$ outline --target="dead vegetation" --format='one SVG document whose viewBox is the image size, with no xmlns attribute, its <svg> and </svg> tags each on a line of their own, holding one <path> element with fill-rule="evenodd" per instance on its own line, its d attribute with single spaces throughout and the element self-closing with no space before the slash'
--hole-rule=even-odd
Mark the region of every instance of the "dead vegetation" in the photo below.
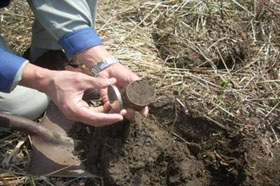
<svg viewBox="0 0 280 186">
<path fill-rule="evenodd" d="M 267 121 L 269 117 L 279 115 L 278 105 L 279 95 L 279 47 L 279 5 L 272 1 L 255 2 L 245 3 L 234 1 L 230 2 L 216 1 L 168 1 L 163 1 L 154 3 L 147 2 L 123 13 L 125 19 L 135 20 L 152 30 L 153 39 L 159 55 L 165 62 L 163 68 L 168 73 L 163 73 L 165 78 L 163 84 L 167 83 L 169 88 L 177 91 L 179 96 L 183 96 L 182 100 L 190 103 L 196 101 L 195 108 L 189 109 L 194 112 L 198 111 L 199 115 L 206 115 L 213 119 L 217 117 L 231 121 L 240 126 L 246 124 L 246 119 L 254 117 L 263 118 Z M 149 19 L 142 21 L 147 14 L 151 14 Z"/>
<path fill-rule="evenodd" d="M 279 145 L 280 123 L 280 62 L 280 2 L 275 0 L 246 1 L 240 0 L 225 1 L 219 0 L 178 0 L 137 1 L 133 0 L 125 1 L 120 0 L 114 1 L 100 1 L 97 24 L 97 30 L 107 46 L 122 62 L 144 78 L 149 78 L 157 89 L 158 101 L 167 97 L 172 100 L 176 108 L 174 112 L 182 112 L 194 119 L 203 118 L 225 131 L 237 131 L 246 138 L 255 135 L 259 137 L 264 150 L 270 157 L 274 156 L 273 149 Z M 24 184 L 53 185 L 52 181 L 48 178 L 36 178 L 27 176 L 24 172 L 29 156 L 26 144 L 27 140 L 18 133 L 11 133 L 1 132 L 1 164 L 0 169 L 1 173 L 0 182 L 7 185 L 20 185 Z M 21 54 L 28 46 L 30 42 L 32 16 L 25 1 L 15 0 L 9 9 L 1 10 L 0 15 L 1 20 L 0 32 L 15 52 Z M 168 123 L 176 123 L 179 114 L 175 113 Z M 55 180 L 64 185 L 71 184 L 71 180 Z"/>
<path fill-rule="evenodd" d="M 161 89 L 160 93 L 176 92 L 177 101 L 186 110 L 195 115 L 205 117 L 223 127 L 263 129 L 267 132 L 272 134 L 272 142 L 279 142 L 274 130 L 277 126 L 275 120 L 279 115 L 279 24 L 279 2 L 273 1 L 256 1 L 244 2 L 232 1 L 228 2 L 218 1 L 192 1 L 164 1 L 152 2 L 148 1 L 139 5 L 131 6 L 130 10 L 125 11 L 120 17 L 127 21 L 136 23 L 138 27 L 149 28 L 154 43 L 159 57 L 163 59 Z M 253 120 L 258 122 L 249 123 Z"/>
</svg>

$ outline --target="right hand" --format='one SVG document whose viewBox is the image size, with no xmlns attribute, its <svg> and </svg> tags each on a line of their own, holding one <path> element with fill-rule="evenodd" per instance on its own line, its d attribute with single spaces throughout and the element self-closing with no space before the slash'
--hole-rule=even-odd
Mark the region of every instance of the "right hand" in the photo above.
<svg viewBox="0 0 280 186">
<path fill-rule="evenodd" d="M 114 123 L 123 120 L 123 115 L 125 115 L 127 111 L 123 110 L 119 113 L 107 113 L 110 109 L 109 103 L 99 107 L 92 107 L 87 104 L 82 98 L 86 90 L 100 89 L 105 88 L 117 82 L 114 78 L 109 79 L 95 78 L 81 73 L 66 71 L 59 71 L 53 76 L 53 80 L 46 92 L 54 102 L 61 110 L 64 114 L 69 119 L 98 127 Z"/>
<path fill-rule="evenodd" d="M 31 64 L 27 64 L 24 71 L 20 84 L 24 86 L 36 89 L 46 93 L 64 114 L 68 119 L 81 122 L 90 125 L 97 127 L 111 124 L 123 120 L 126 110 L 123 110 L 119 113 L 108 113 L 110 109 L 110 105 L 106 104 L 102 106 L 98 107 L 91 107 L 82 99 L 85 91 L 89 90 L 98 89 L 102 89 L 116 83 L 116 79 L 112 78 L 108 79 L 96 78 L 86 75 L 82 73 L 66 71 L 54 71 L 35 66 Z"/>
</svg>

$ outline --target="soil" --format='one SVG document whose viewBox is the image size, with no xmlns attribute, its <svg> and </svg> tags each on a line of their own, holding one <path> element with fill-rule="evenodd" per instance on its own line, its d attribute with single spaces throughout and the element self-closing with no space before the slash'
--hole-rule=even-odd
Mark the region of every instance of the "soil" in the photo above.
<svg viewBox="0 0 280 186">
<path fill-rule="evenodd" d="M 184 184 L 191 185 L 209 185 L 210 181 L 210 176 L 203 163 L 192 156 L 185 143 L 177 140 L 170 133 L 165 130 L 151 118 L 144 118 L 137 114 L 135 121 L 131 122 L 120 123 L 113 126 L 101 128 L 96 128 L 93 133 L 92 137 L 83 142 L 83 148 L 90 150 L 84 153 L 86 156 L 86 164 L 90 172 L 102 174 L 104 181 L 104 185 L 180 185 Z"/>
<path fill-rule="evenodd" d="M 210 185 L 278 185 L 280 178 L 280 161 L 279 148 L 270 147 L 271 152 L 268 151 L 258 136 L 244 137 L 244 131 L 225 130 L 208 121 L 200 118 L 194 118 L 181 111 L 175 112 L 176 106 L 170 98 L 164 97 L 150 106 L 150 115 L 146 118 L 137 113 L 133 121 L 126 121 L 110 126 L 99 128 L 89 128 L 78 124 L 74 130 L 77 138 L 82 142 L 78 147 L 81 151 L 80 155 L 85 161 L 86 166 L 89 171 L 102 177 L 102 184 L 109 185 Z M 88 180 L 88 186 L 97 181 Z"/>
<path fill-rule="evenodd" d="M 138 111 L 142 109 L 146 106 L 153 102 L 155 95 L 155 91 L 152 85 L 146 80 L 137 80 L 132 82 L 127 86 L 126 87 L 122 93 L 122 98 L 124 103 L 124 107 L 129 108 L 131 108 Z"/>
</svg>

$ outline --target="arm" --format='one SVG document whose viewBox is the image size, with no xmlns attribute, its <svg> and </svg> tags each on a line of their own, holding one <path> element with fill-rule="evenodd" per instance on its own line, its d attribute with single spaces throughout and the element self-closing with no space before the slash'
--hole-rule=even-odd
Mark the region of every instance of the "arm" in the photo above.
<svg viewBox="0 0 280 186">
<path fill-rule="evenodd" d="M 90 0 L 81 0 L 77 1 L 69 0 L 60 1 L 54 0 L 50 0 L 46 1 L 42 0 L 28 0 L 29 3 L 36 17 L 40 23 L 59 43 L 64 49 L 67 57 L 70 58 L 76 56 L 78 60 L 90 69 L 96 66 L 97 63 L 110 56 L 112 56 L 105 48 L 101 40 L 98 36 L 94 28 L 94 17 L 96 5 L 96 0 L 88 1 Z M 113 77 L 117 79 L 116 85 L 121 89 L 127 85 L 130 82 L 139 78 L 139 77 L 121 64 L 114 64 L 103 70 L 99 75 L 99 77 L 107 78 L 111 78 Z M 104 102 L 108 102 L 106 91 L 104 90 L 100 92 Z M 147 108 L 142 113 L 147 116 L 148 110 Z"/>
<path fill-rule="evenodd" d="M 0 91 L 3 92 L 9 93 L 10 92 L 14 89 L 21 79 L 24 67 L 28 62 L 26 59 L 22 58 L 10 53 L 0 49 Z"/>
<path fill-rule="evenodd" d="M 101 126 L 113 123 L 122 120 L 126 111 L 124 110 L 117 114 L 112 114 L 108 113 L 109 109 L 108 103 L 101 107 L 95 108 L 90 106 L 82 100 L 83 93 L 87 90 L 106 88 L 108 86 L 115 83 L 116 79 L 107 79 L 95 78 L 82 74 L 73 72 L 61 71 L 53 71 L 41 68 L 28 63 L 25 59 L 1 50 L 0 51 L 0 91 L 9 92 L 20 82 L 21 85 L 39 90 L 47 94 L 56 104 L 69 119 L 82 122 L 94 126 Z M 85 45 L 77 45 L 78 50 L 72 50 L 72 33 L 65 37 L 65 41 L 67 49 L 68 53 L 68 57 L 70 57 L 80 50 L 83 50 L 89 46 Z M 87 33 L 94 36 L 92 42 L 98 42 L 94 44 L 97 45 L 102 41 L 95 37 L 95 31 L 91 28 L 86 28 L 85 30 L 82 28 L 76 32 L 74 31 L 73 32 L 76 39 L 76 33 L 79 35 L 85 31 Z"/>
<path fill-rule="evenodd" d="M 35 66 L 31 64 L 25 59 L 12 54 L 0 49 L 0 91 L 10 93 L 18 83 L 24 86 L 38 90 L 47 94 L 67 117 L 67 118 L 87 124 L 95 126 L 101 126 L 114 123 L 123 119 L 123 115 L 127 112 L 123 110 L 120 114 L 108 114 L 109 109 L 109 105 L 105 105 L 97 108 L 89 106 L 86 102 L 82 100 L 83 95 L 85 90 L 100 89 L 115 83 L 116 79 L 108 79 L 94 78 L 80 73 L 64 71 L 53 71 Z"/>
</svg>

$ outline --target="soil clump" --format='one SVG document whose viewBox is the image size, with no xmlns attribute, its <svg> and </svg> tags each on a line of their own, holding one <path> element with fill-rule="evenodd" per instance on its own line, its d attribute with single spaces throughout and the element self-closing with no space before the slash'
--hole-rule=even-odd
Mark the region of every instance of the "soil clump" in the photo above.
<svg viewBox="0 0 280 186">
<path fill-rule="evenodd" d="M 124 104 L 125 107 L 127 108 L 131 108 L 135 110 L 139 111 L 154 101 L 155 95 L 155 91 L 152 85 L 146 80 L 137 80 L 130 83 L 130 84 L 126 86 L 122 92 L 122 97 Z"/>
</svg>

